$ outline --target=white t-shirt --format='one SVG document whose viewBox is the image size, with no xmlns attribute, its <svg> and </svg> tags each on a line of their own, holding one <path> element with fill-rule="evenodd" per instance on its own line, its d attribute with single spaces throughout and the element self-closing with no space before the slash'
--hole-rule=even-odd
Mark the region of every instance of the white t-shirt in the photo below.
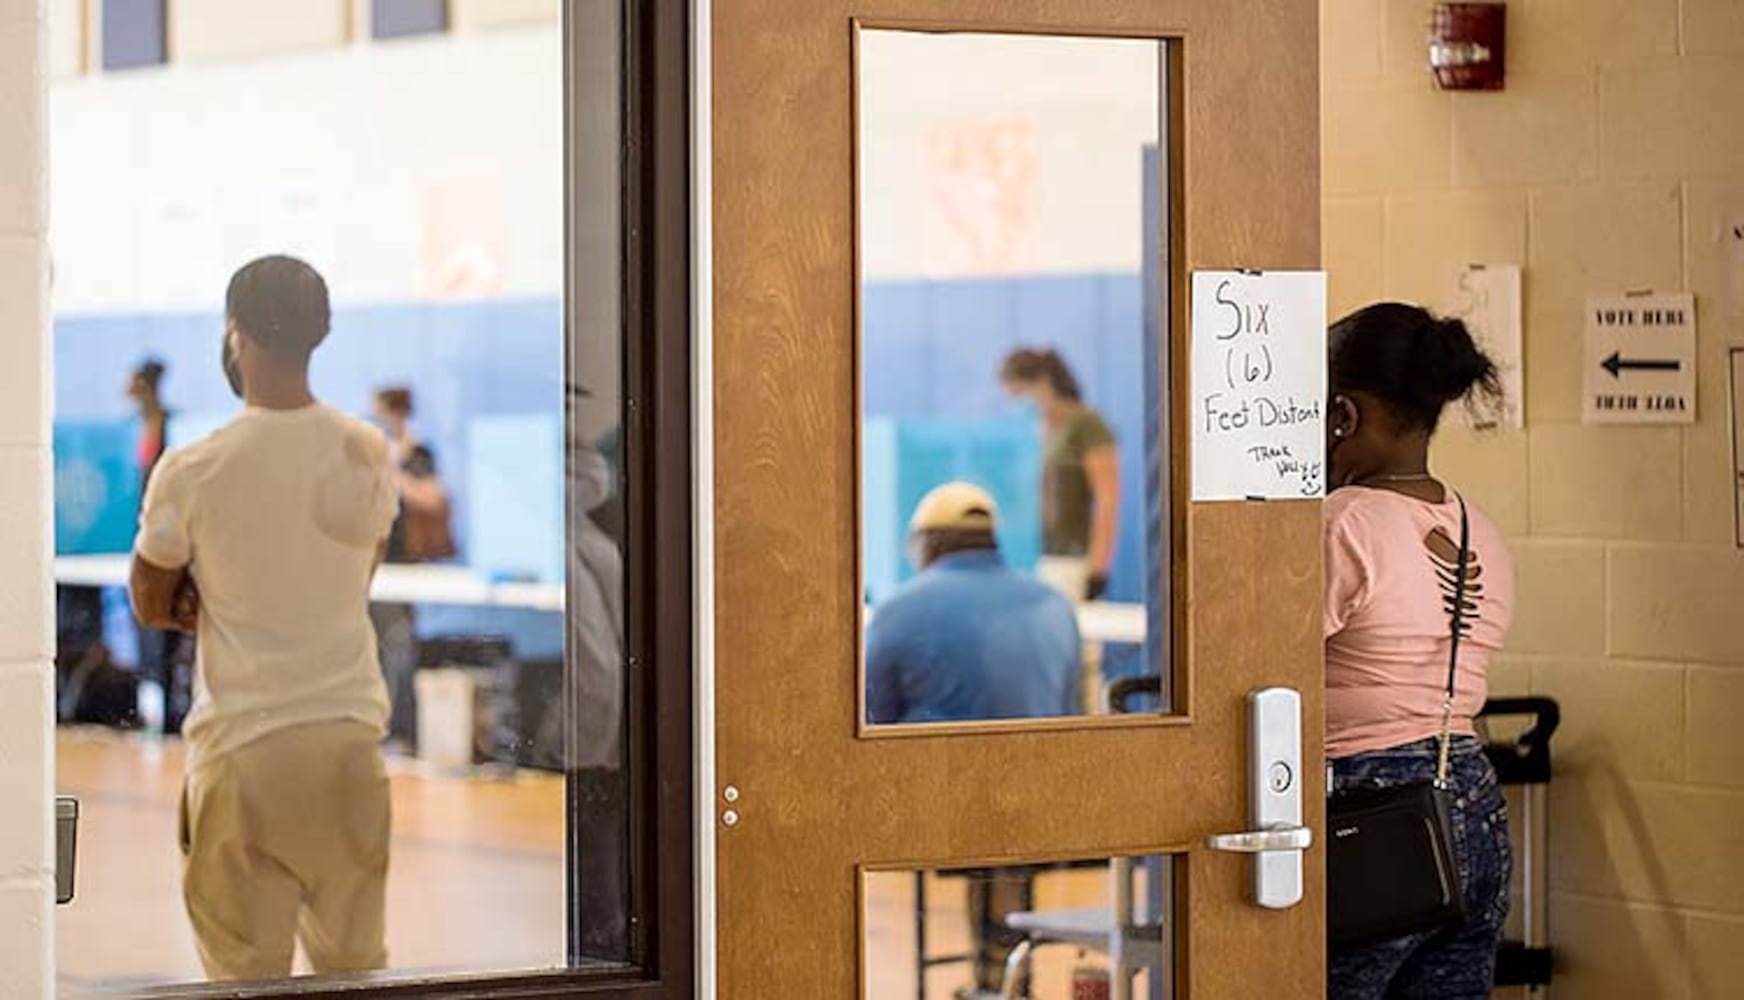
<svg viewBox="0 0 1744 1000">
<path fill-rule="evenodd" d="M 201 596 L 194 702 L 184 728 L 191 768 L 281 729 L 317 722 L 353 720 L 385 730 L 389 706 L 368 611 L 368 594 L 378 544 L 388 535 L 399 508 L 399 495 L 384 436 L 367 424 L 319 404 L 287 411 L 250 408 L 210 436 L 165 455 L 149 480 L 135 552 L 149 563 L 169 570 L 189 566 Z"/>
</svg>

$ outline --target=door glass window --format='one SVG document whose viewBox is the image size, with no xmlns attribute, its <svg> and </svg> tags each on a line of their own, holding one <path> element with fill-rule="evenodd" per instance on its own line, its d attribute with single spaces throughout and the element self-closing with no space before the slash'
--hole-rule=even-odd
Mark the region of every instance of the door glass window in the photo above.
<svg viewBox="0 0 1744 1000">
<path fill-rule="evenodd" d="M 862 878 L 865 997 L 869 1000 L 1030 997 L 1039 1000 L 1076 1000 L 1083 997 L 1129 996 L 1143 1000 L 1166 1000 L 1174 996 L 1177 858 L 1166 854 L 977 867 L 866 871 Z M 1114 989 L 1120 979 L 1130 992 Z"/>
<path fill-rule="evenodd" d="M 1167 700 L 1168 599 L 1167 356 L 1163 326 L 1165 44 L 1151 40 L 863 30 L 858 41 L 858 134 L 863 488 L 862 533 L 866 627 L 864 687 L 866 723 L 952 723 L 1151 711 Z"/>
</svg>

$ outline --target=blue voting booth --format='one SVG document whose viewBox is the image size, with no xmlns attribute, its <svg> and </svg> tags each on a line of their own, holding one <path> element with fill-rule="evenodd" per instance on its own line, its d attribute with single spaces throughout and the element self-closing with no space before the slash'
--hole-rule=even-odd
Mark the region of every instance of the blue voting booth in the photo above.
<svg viewBox="0 0 1744 1000">
<path fill-rule="evenodd" d="M 905 552 L 909 519 L 920 500 L 933 488 L 951 481 L 968 481 L 988 490 L 999 506 L 999 543 L 1009 564 L 1031 569 L 1040 556 L 1041 527 L 1039 503 L 1040 445 L 1034 425 L 1020 419 L 952 419 L 904 420 L 877 418 L 866 421 L 863 444 L 863 496 L 865 585 L 868 599 L 876 604 L 916 573 Z"/>
<path fill-rule="evenodd" d="M 137 427 L 131 420 L 57 423 L 53 430 L 56 552 L 65 555 L 124 553 L 131 548 L 140 496 L 140 474 L 136 455 Z"/>
</svg>

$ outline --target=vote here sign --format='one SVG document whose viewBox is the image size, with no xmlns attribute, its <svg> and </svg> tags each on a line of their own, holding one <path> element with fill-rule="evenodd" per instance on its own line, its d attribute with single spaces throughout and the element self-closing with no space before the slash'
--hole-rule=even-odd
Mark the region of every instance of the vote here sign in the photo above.
<svg viewBox="0 0 1744 1000">
<path fill-rule="evenodd" d="M 1584 393 L 1583 422 L 1591 424 L 1668 424 L 1693 423 L 1696 417 L 1696 336 L 1694 296 L 1688 293 L 1603 296 L 1588 299 L 1583 374 Z"/>
</svg>

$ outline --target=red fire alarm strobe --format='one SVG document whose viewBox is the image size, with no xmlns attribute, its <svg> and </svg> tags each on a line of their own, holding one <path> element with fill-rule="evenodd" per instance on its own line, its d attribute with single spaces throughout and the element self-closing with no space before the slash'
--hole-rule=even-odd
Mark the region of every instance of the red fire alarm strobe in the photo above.
<svg viewBox="0 0 1744 1000">
<path fill-rule="evenodd" d="M 1444 2 L 1436 5 L 1433 11 L 1429 41 L 1429 62 L 1440 87 L 1447 90 L 1502 90 L 1504 85 L 1506 5 L 1500 2 Z"/>
</svg>

